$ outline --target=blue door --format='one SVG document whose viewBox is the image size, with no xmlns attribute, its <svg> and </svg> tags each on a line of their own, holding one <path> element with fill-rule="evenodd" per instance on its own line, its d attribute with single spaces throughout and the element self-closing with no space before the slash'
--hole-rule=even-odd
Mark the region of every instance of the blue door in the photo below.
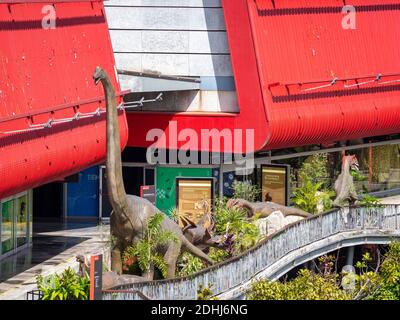
<svg viewBox="0 0 400 320">
<path fill-rule="evenodd" d="M 100 167 L 96 166 L 85 170 L 79 173 L 79 183 L 67 183 L 67 217 L 97 218 L 99 217 L 99 168 Z"/>
</svg>

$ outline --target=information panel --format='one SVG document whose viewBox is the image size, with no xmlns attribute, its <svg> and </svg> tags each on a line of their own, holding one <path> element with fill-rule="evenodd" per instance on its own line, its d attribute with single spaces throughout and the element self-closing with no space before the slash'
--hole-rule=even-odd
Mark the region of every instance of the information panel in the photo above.
<svg viewBox="0 0 400 320">
<path fill-rule="evenodd" d="M 287 206 L 289 201 L 288 200 L 288 191 L 290 166 L 286 165 L 279 165 L 269 164 L 267 165 L 261 165 L 261 179 L 262 197 L 262 201 L 269 201 L 277 203 L 283 205 Z"/>
<path fill-rule="evenodd" d="M 155 187 L 154 185 L 149 185 L 151 186 L 141 186 L 140 189 L 140 196 L 148 200 L 153 204 L 155 205 L 156 204 Z"/>
<path fill-rule="evenodd" d="M 213 202 L 213 179 L 203 178 L 177 178 L 177 205 L 179 217 L 180 216 L 188 217 L 187 218 L 196 223 L 203 215 L 208 207 L 206 206 L 211 206 Z"/>
<path fill-rule="evenodd" d="M 102 300 L 102 278 L 103 266 L 102 264 L 103 258 L 102 254 L 97 255 L 91 256 L 90 261 L 90 300 Z"/>
</svg>

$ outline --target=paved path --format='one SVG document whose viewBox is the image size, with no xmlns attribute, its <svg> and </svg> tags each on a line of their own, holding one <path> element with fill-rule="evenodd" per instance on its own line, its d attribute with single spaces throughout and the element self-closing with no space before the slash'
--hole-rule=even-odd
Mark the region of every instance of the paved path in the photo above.
<svg viewBox="0 0 400 320">
<path fill-rule="evenodd" d="M 398 196 L 386 197 L 388 198 L 382 198 L 380 199 L 383 205 L 384 204 L 400 204 L 400 195 L 396 195 Z"/>
<path fill-rule="evenodd" d="M 41 231 L 34 234 L 34 246 L 18 254 L 0 261 L 0 300 L 21 300 L 26 299 L 26 292 L 36 289 L 36 275 L 41 274 L 44 276 L 54 273 L 60 273 L 66 268 L 71 267 L 77 270 L 78 264 L 75 260 L 75 255 L 80 254 L 87 256 L 101 253 L 105 254 L 107 263 L 109 259 L 106 255 L 108 253 L 109 239 L 109 225 L 90 226 L 90 227 L 75 224 L 73 229 L 54 231 Z"/>
</svg>

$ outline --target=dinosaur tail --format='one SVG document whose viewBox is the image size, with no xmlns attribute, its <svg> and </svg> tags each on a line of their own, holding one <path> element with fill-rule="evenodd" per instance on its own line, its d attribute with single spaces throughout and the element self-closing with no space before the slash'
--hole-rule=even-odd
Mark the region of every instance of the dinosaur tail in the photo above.
<svg viewBox="0 0 400 320">
<path fill-rule="evenodd" d="M 214 261 L 207 255 L 201 250 L 195 246 L 186 239 L 186 237 L 183 237 L 182 248 L 187 251 L 191 253 L 201 259 L 207 263 L 211 265 L 214 264 Z"/>
</svg>

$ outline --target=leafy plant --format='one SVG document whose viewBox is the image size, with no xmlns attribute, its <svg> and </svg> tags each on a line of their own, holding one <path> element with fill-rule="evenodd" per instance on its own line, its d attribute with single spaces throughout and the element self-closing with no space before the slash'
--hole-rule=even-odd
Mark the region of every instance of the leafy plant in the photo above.
<svg viewBox="0 0 400 320">
<path fill-rule="evenodd" d="M 332 202 L 331 198 L 335 193 L 332 191 L 320 191 L 323 184 L 322 182 L 313 183 L 311 179 L 305 179 L 303 186 L 295 189 L 292 200 L 295 206 L 307 212 L 314 214 L 318 213 L 319 206 L 323 205 L 322 206 L 322 212 L 332 207 Z"/>
<path fill-rule="evenodd" d="M 220 300 L 217 298 L 212 296 L 214 295 L 214 294 L 212 290 L 213 285 L 212 284 L 207 287 L 202 286 L 204 285 L 199 285 L 199 288 L 197 292 L 197 300 Z"/>
<path fill-rule="evenodd" d="M 245 211 L 241 209 L 234 207 L 228 209 L 226 205 L 223 201 L 218 203 L 215 208 L 216 226 L 216 232 L 219 234 L 232 234 L 234 238 L 234 253 L 236 254 L 241 252 L 255 245 L 259 239 L 259 230 L 256 225 L 247 220 L 247 215 Z"/>
<path fill-rule="evenodd" d="M 350 173 L 354 180 L 355 181 L 367 181 L 368 179 L 368 177 L 362 174 L 357 170 L 350 170 Z"/>
<path fill-rule="evenodd" d="M 382 207 L 381 201 L 376 197 L 368 194 L 364 194 L 358 203 L 361 207 L 362 206 L 369 208 L 378 207 Z"/>
<path fill-rule="evenodd" d="M 298 272 L 297 278 L 285 283 L 279 282 L 272 282 L 268 280 L 262 280 L 254 282 L 246 297 L 249 300 L 346 300 L 351 299 L 351 296 L 341 289 L 336 280 L 336 277 L 331 275 L 327 276 L 316 274 L 306 269 L 303 269 Z"/>
<path fill-rule="evenodd" d="M 333 269 L 333 263 L 334 257 L 330 256 L 322 256 L 319 260 L 321 269 L 318 275 L 306 269 L 299 270 L 297 277 L 288 282 L 273 282 L 266 280 L 262 280 L 254 282 L 251 288 L 247 293 L 247 299 L 254 300 L 315 300 L 319 299 L 330 300 L 400 300 L 400 241 L 390 243 L 389 249 L 384 256 L 382 264 L 374 270 L 370 266 L 372 259 L 371 255 L 367 252 L 363 254 L 362 259 L 355 264 L 357 271 L 354 275 L 354 287 L 349 286 L 346 290 L 339 285 L 340 276 Z"/>
<path fill-rule="evenodd" d="M 188 276 L 193 274 L 199 271 L 205 267 L 204 263 L 198 258 L 187 252 L 183 252 L 178 259 L 177 266 L 177 274 L 180 276 Z"/>
<path fill-rule="evenodd" d="M 257 185 L 253 185 L 249 182 L 245 181 L 246 182 L 234 181 L 232 186 L 233 190 L 233 198 L 239 199 L 243 199 L 252 202 L 254 202 L 258 200 L 261 193 L 261 191 Z"/>
<path fill-rule="evenodd" d="M 170 208 L 169 212 L 168 213 L 169 216 L 174 222 L 179 223 L 179 212 L 177 207 L 173 207 L 175 208 Z"/>
<path fill-rule="evenodd" d="M 140 268 L 144 273 L 151 272 L 154 267 L 155 267 L 159 270 L 164 278 L 167 276 L 167 266 L 163 256 L 156 251 L 158 247 L 166 244 L 171 241 L 177 241 L 177 236 L 172 232 L 162 230 L 161 227 L 164 217 L 164 213 L 159 213 L 149 218 L 144 237 L 142 239 L 132 246 L 128 247 L 124 253 L 124 260 L 136 257 Z"/>
<path fill-rule="evenodd" d="M 81 277 L 74 272 L 71 268 L 67 268 L 61 275 L 55 274 L 51 275 L 47 277 L 43 277 L 40 275 L 37 276 L 37 287 L 43 294 L 42 300 L 88 300 L 89 296 L 90 282 L 89 278 L 87 274 L 83 277 Z"/>
<path fill-rule="evenodd" d="M 313 184 L 320 183 L 324 190 L 329 186 L 328 180 L 329 176 L 328 167 L 328 161 L 327 154 L 323 153 L 318 153 L 311 156 L 304 161 L 298 173 L 299 179 L 299 185 L 302 186 L 307 181 L 311 181 Z"/>
<path fill-rule="evenodd" d="M 373 293 L 372 298 L 379 300 L 400 300 L 400 242 L 397 241 L 390 244 L 388 252 L 384 255 L 384 260 L 380 269 L 380 281 L 375 292 Z"/>
<path fill-rule="evenodd" d="M 229 258 L 230 257 L 230 253 L 227 250 L 211 247 L 208 255 L 214 262 L 218 263 L 223 261 Z"/>
</svg>

